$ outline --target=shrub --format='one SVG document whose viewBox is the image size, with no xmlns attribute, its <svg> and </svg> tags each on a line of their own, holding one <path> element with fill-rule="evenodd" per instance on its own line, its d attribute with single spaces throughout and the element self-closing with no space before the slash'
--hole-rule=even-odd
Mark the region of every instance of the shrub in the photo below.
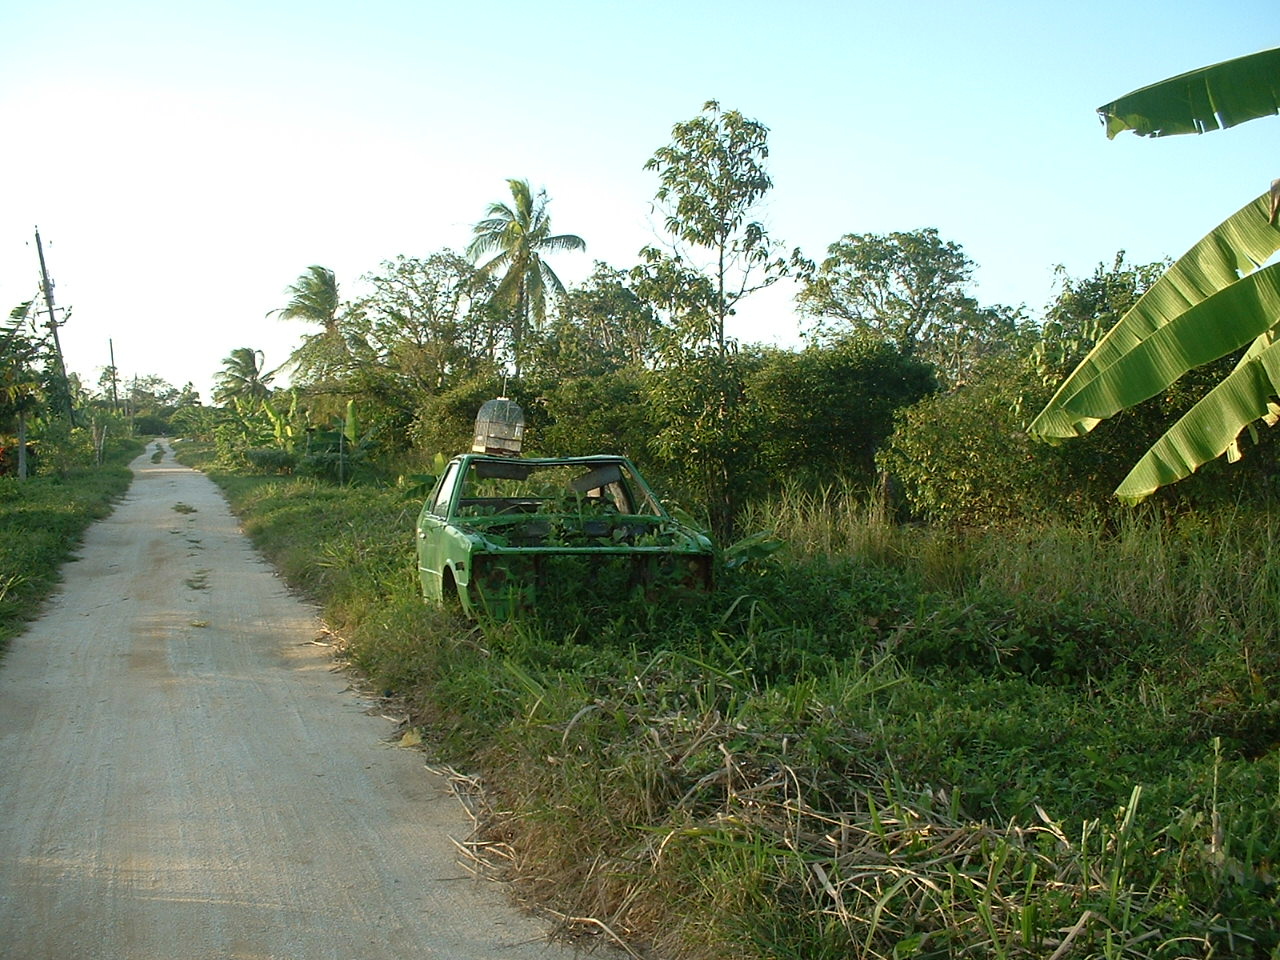
<svg viewBox="0 0 1280 960">
<path fill-rule="evenodd" d="M 648 373 L 639 367 L 626 367 L 597 376 L 566 380 L 549 385 L 544 395 L 543 404 L 548 420 L 541 437 L 540 452 L 548 456 L 565 456 L 611 453 L 627 456 L 642 462 L 649 460 L 649 446 L 657 427 L 646 393 Z"/>
<path fill-rule="evenodd" d="M 875 474 L 874 456 L 893 430 L 895 410 L 911 405 L 938 389 L 932 366 L 904 355 L 886 342 L 848 337 L 830 346 L 812 346 L 801 352 L 770 351 L 761 367 L 747 376 L 746 395 L 753 408 L 754 432 L 764 465 L 776 481 L 785 478 L 802 478 L 826 484 L 841 477 L 869 481 Z"/>
<path fill-rule="evenodd" d="M 253 448 L 245 451 L 244 456 L 249 464 L 256 472 L 274 474 L 288 474 L 292 472 L 297 464 L 297 457 L 288 451 L 277 448 Z"/>
</svg>

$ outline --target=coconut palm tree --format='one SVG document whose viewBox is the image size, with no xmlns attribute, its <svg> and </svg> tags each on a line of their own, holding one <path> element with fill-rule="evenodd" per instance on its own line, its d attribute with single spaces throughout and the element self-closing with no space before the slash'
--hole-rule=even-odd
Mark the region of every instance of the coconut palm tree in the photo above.
<svg viewBox="0 0 1280 960">
<path fill-rule="evenodd" d="M 271 395 L 270 384 L 275 372 L 264 370 L 264 356 L 262 351 L 242 346 L 233 350 L 223 361 L 223 368 L 215 376 L 214 399 L 218 404 L 227 405 L 239 400 L 251 403 L 256 407 Z"/>
<path fill-rule="evenodd" d="M 496 202 L 489 205 L 485 218 L 473 227 L 474 237 L 466 252 L 474 261 L 487 253 L 496 251 L 496 255 L 479 268 L 486 273 L 504 272 L 493 298 L 495 303 L 513 312 L 513 347 L 515 355 L 515 375 L 519 376 L 524 335 L 530 327 L 540 328 L 546 316 L 547 288 L 559 299 L 565 296 L 565 286 L 542 257 L 543 252 L 585 250 L 583 238 L 570 234 L 553 234 L 547 209 L 548 199 L 544 189 L 534 195 L 527 180 L 508 179 L 513 204 Z"/>
<path fill-rule="evenodd" d="M 336 331 L 336 319 L 340 304 L 338 285 L 333 270 L 317 265 L 311 265 L 296 282 L 285 289 L 292 299 L 285 306 L 269 312 L 267 316 L 274 315 L 286 320 L 301 320 L 305 322 L 320 324 L 326 332 Z"/>
<path fill-rule="evenodd" d="M 341 307 L 338 283 L 332 269 L 312 264 L 298 277 L 297 281 L 285 289 L 291 298 L 284 307 L 269 311 L 267 315 L 286 320 L 297 320 L 321 326 L 320 332 L 305 336 L 302 343 L 292 354 L 289 361 L 297 371 L 298 378 L 323 377 L 339 366 L 348 358 L 350 351 L 340 330 L 338 317 Z"/>
</svg>

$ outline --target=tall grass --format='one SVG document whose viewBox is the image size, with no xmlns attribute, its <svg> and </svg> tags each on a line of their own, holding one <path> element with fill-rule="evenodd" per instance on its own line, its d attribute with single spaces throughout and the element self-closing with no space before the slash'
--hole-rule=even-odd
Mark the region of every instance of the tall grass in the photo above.
<svg viewBox="0 0 1280 960">
<path fill-rule="evenodd" d="M 537 615 L 509 623 L 462 623 L 417 601 L 413 580 L 413 506 L 392 491 L 342 490 L 294 480 L 224 480 L 252 532 L 295 581 L 321 599 L 372 683 L 406 698 L 438 757 L 467 769 L 485 784 L 472 851 L 566 925 L 662 957 L 1280 957 L 1280 902 L 1273 864 L 1280 858 L 1280 652 L 1275 517 L 1250 511 L 1167 520 L 1153 516 L 994 531 L 945 531 L 895 525 L 875 502 L 851 490 L 795 491 L 756 506 L 748 522 L 786 539 L 790 551 L 754 568 L 722 572 L 718 591 L 702 603 L 622 606 L 589 622 Z"/>
<path fill-rule="evenodd" d="M 894 524 L 878 497 L 857 487 L 834 485 L 815 491 L 796 488 L 770 500 L 750 505 L 743 526 L 751 530 L 770 530 L 785 540 L 796 557 L 833 559 L 856 556 L 914 572 L 926 587 L 955 591 L 989 585 L 1043 604 L 1082 596 L 1190 631 L 1209 629 L 1226 614 L 1248 629 L 1274 630 L 1274 619 L 1268 615 L 1280 593 L 1280 567 L 1276 563 L 1280 517 L 1231 507 L 1216 513 L 1167 518 L 1148 511 L 1125 512 L 1116 518 L 1089 518 L 1072 525 L 1056 520 L 1041 525 L 997 530 L 957 530 Z"/>
</svg>

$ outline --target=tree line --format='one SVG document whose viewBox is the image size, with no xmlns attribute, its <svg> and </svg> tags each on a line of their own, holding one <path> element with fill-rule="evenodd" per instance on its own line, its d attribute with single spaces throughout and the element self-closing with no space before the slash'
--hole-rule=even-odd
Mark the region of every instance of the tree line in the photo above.
<svg viewBox="0 0 1280 960">
<path fill-rule="evenodd" d="M 504 392 L 526 408 L 530 449 L 547 455 L 607 451 L 631 454 L 721 536 L 731 535 L 745 501 L 791 483 L 881 492 L 904 518 L 986 524 L 1049 511 L 1103 509 L 1131 459 L 1191 407 L 1197 394 L 1239 360 L 1239 350 L 1118 410 L 1087 442 L 1054 446 L 1034 442 L 1026 427 L 1055 399 L 1055 389 L 1129 312 L 1169 265 L 1130 263 L 1121 252 L 1083 278 L 1059 271 L 1055 295 L 1036 318 L 1023 306 L 979 303 L 971 289 L 976 266 L 959 243 L 928 227 L 879 234 L 846 232 L 817 259 L 784 247 L 757 215 L 770 189 L 768 127 L 712 100 L 648 159 L 665 235 L 624 268 L 597 261 L 585 282 L 566 288 L 552 262 L 587 249 L 583 237 L 553 230 L 547 193 L 518 178 L 507 181 L 509 198 L 489 204 L 463 250 L 393 257 L 361 279 L 360 294 L 348 300 L 332 270 L 313 264 L 289 286 L 275 316 L 311 325 L 282 368 L 271 369 L 252 345 L 232 350 L 215 376 L 214 406 L 180 402 L 164 413 L 173 429 L 217 440 L 222 455 L 277 470 L 310 472 L 344 481 L 425 473 L 434 459 L 467 448 L 474 412 L 483 401 Z M 794 351 L 740 343 L 730 335 L 730 320 L 748 297 L 784 279 L 793 283 L 806 346 Z M 10 421 L 42 408 L 29 347 L 12 329 L 5 345 L 0 415 Z M 1212 465 L 1210 482 L 1181 486 L 1167 501 L 1267 488 L 1273 457 L 1264 453 L 1224 484 Z"/>
</svg>

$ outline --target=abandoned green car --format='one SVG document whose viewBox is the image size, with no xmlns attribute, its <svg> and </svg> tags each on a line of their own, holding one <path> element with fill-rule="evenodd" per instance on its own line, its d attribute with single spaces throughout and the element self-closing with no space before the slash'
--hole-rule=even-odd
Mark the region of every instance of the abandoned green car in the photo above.
<svg viewBox="0 0 1280 960">
<path fill-rule="evenodd" d="M 706 590 L 711 584 L 713 549 L 708 538 L 671 517 L 626 458 L 615 456 L 529 459 L 466 453 L 451 460 L 422 509 L 417 526 L 418 569 L 425 599 L 458 606 L 470 616 L 482 611 L 497 618 L 566 595 L 604 601 L 633 593 L 687 589 Z"/>
</svg>

